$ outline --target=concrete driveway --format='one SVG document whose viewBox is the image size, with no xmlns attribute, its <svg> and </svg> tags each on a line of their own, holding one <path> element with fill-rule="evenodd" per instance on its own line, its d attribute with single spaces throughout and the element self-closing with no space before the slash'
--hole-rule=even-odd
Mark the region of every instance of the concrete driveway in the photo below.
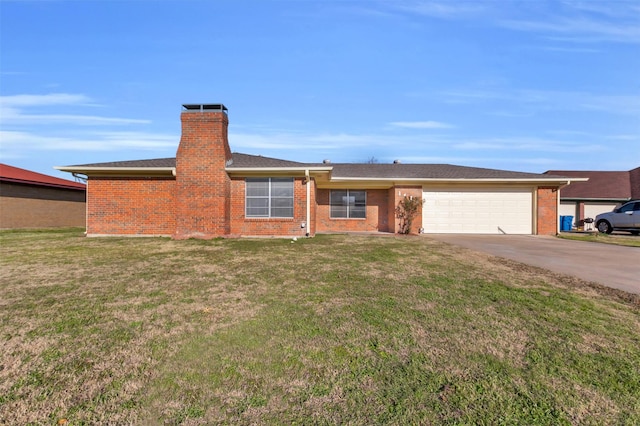
<svg viewBox="0 0 640 426">
<path fill-rule="evenodd" d="M 556 272 L 574 276 L 589 281 L 640 295 L 640 248 L 580 241 L 564 240 L 549 236 L 515 235 L 436 234 L 427 234 L 425 237 L 510 259 Z"/>
</svg>

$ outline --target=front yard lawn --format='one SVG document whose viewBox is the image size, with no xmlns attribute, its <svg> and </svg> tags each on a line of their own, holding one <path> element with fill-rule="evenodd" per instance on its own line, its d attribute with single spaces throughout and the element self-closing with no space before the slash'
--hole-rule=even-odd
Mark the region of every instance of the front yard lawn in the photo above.
<svg viewBox="0 0 640 426">
<path fill-rule="evenodd" d="M 0 424 L 265 424 L 640 424 L 640 299 L 636 296 L 592 286 L 578 280 L 419 237 L 387 237 L 332 235 L 300 240 L 260 239 L 175 241 L 163 238 L 84 238 L 80 229 L 49 231 L 0 231 Z"/>
</svg>

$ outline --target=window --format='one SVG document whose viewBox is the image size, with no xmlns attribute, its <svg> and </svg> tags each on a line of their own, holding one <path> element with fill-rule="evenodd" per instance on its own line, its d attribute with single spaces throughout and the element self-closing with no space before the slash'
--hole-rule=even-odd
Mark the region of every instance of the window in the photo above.
<svg viewBox="0 0 640 426">
<path fill-rule="evenodd" d="M 330 214 L 331 218 L 366 218 L 366 191 L 360 190 L 332 190 L 330 193 L 330 205 L 331 209 Z"/>
<path fill-rule="evenodd" d="M 636 211 L 640 210 L 640 203 L 638 202 L 630 202 L 618 208 L 618 212 L 621 213 Z"/>
<path fill-rule="evenodd" d="M 293 178 L 246 178 L 246 217 L 285 218 L 293 218 Z"/>
</svg>

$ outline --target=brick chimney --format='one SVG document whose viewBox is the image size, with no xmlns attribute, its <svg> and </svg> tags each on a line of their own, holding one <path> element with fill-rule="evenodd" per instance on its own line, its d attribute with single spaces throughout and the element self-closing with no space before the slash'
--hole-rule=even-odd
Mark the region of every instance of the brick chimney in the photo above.
<svg viewBox="0 0 640 426">
<path fill-rule="evenodd" d="M 228 235 L 230 231 L 229 217 L 230 207 L 230 180 L 224 168 L 232 159 L 227 135 L 228 123 L 227 108 L 221 104 L 189 104 L 184 106 L 181 115 L 182 133 L 176 157 L 176 227 L 174 238 L 178 239 L 195 238 L 211 238 Z"/>
</svg>

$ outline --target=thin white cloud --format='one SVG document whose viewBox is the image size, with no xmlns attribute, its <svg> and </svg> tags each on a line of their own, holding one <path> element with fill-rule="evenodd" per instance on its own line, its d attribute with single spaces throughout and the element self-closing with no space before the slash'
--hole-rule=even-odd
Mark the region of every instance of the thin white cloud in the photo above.
<svg viewBox="0 0 640 426">
<path fill-rule="evenodd" d="M 439 129 L 452 128 L 453 126 L 446 123 L 435 121 L 401 121 L 399 122 L 393 122 L 389 123 L 391 126 L 403 128 L 418 129 Z"/>
<path fill-rule="evenodd" d="M 57 112 L 59 108 L 68 107 L 87 107 L 96 106 L 95 102 L 89 97 L 83 94 L 55 93 L 48 94 L 24 94 L 0 96 L 0 123 L 4 129 L 14 126 L 23 126 L 27 125 L 32 127 L 53 124 L 65 124 L 85 126 L 149 124 L 150 120 L 80 114 L 74 113 L 65 114 Z M 27 112 L 33 109 L 40 109 L 45 106 L 48 112 L 42 113 L 33 113 Z"/>
<path fill-rule="evenodd" d="M 605 2 L 590 1 L 516 2 L 477 1 L 469 2 L 419 0 L 379 3 L 381 8 L 397 11 L 402 14 L 449 20 L 472 20 L 486 25 L 499 27 L 514 31 L 535 33 L 544 39 L 551 39 L 574 43 L 611 42 L 626 43 L 640 43 L 640 8 L 636 0 L 621 0 Z"/>
<path fill-rule="evenodd" d="M 9 108 L 14 107 L 44 106 L 51 105 L 70 105 L 87 104 L 91 103 L 91 99 L 83 94 L 52 93 L 41 95 L 25 94 L 0 96 L 0 106 Z"/>
<path fill-rule="evenodd" d="M 361 147 L 373 144 L 377 144 L 386 143 L 379 136 L 363 135 L 354 135 L 342 133 L 334 134 L 322 134 L 284 133 L 281 132 L 277 133 L 230 133 L 229 136 L 230 143 L 234 150 L 238 149 L 265 150 L 278 150 L 321 151 Z"/>
<path fill-rule="evenodd" d="M 610 22 L 598 21 L 588 18 L 578 17 L 576 18 L 563 18 L 550 21 L 506 20 L 501 21 L 500 25 L 513 30 L 520 31 L 537 32 L 544 36 L 552 39 L 573 42 L 600 42 L 605 41 L 627 43 L 640 43 L 640 27 L 636 24 L 627 24 L 619 22 Z"/>
<path fill-rule="evenodd" d="M 2 115 L 1 122 L 5 124 L 28 125 L 59 124 L 71 124 L 83 126 L 116 125 L 139 124 L 150 124 L 151 120 L 108 117 L 90 115 L 68 114 L 24 114 L 19 110 L 12 108 L 0 108 L 0 112 Z"/>
<path fill-rule="evenodd" d="M 486 9 L 487 5 L 480 2 L 465 2 L 443 1 L 435 1 L 415 0 L 413 1 L 399 1 L 392 4 L 391 7 L 406 13 L 416 14 L 418 15 L 439 18 L 457 18 L 477 15 L 480 12 Z"/>
<path fill-rule="evenodd" d="M 494 102 L 500 102 L 502 112 L 505 103 L 512 103 L 525 108 L 524 115 L 530 115 L 531 109 L 538 110 L 564 110 L 568 111 L 581 110 L 597 111 L 623 115 L 640 115 L 640 95 L 605 95 L 583 92 L 519 89 L 509 89 L 505 88 L 492 90 L 462 90 L 446 91 L 441 94 L 446 98 L 445 102 L 453 104 L 464 104 Z M 512 113 L 517 114 L 516 110 L 511 108 Z"/>
<path fill-rule="evenodd" d="M 118 151 L 126 149 L 157 150 L 163 150 L 169 148 L 177 148 L 179 140 L 178 136 L 138 132 L 114 132 L 90 133 L 74 136 L 62 136 L 42 135 L 29 132 L 17 131 L 9 131 L 1 130 L 0 135 L 2 142 L 2 149 L 0 156 L 14 158 L 35 155 L 39 152 L 46 151 Z"/>
<path fill-rule="evenodd" d="M 532 138 L 515 137 L 513 138 L 502 138 L 482 139 L 452 144 L 452 148 L 457 150 L 486 151 L 500 151 L 509 152 L 517 151 L 567 153 L 583 153 L 588 150 L 592 150 L 603 149 L 602 145 L 590 143 L 566 141 L 554 139 Z"/>
</svg>

